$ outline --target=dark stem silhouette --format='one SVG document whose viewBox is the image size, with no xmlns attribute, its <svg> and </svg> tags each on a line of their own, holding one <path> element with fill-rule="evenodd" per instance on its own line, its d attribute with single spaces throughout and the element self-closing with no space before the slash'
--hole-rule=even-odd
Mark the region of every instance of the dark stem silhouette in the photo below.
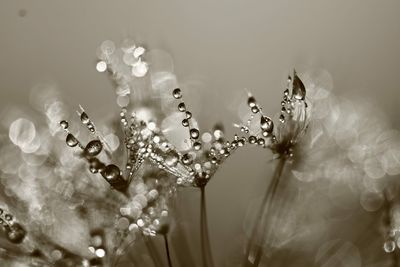
<svg viewBox="0 0 400 267">
<path fill-rule="evenodd" d="M 213 259 L 209 237 L 208 224 L 207 218 L 206 199 L 205 190 L 205 186 L 201 186 L 200 188 L 201 192 L 200 213 L 200 221 L 201 243 L 201 247 L 203 262 L 203 266 L 212 267 L 214 266 L 213 261 Z"/>
</svg>

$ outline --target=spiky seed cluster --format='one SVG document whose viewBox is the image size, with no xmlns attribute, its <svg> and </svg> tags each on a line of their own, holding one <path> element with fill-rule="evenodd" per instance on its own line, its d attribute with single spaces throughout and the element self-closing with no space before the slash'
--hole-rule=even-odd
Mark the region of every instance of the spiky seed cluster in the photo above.
<svg viewBox="0 0 400 267">
<path fill-rule="evenodd" d="M 298 141 L 299 137 L 303 135 L 308 125 L 307 104 L 305 97 L 306 95 L 306 90 L 303 83 L 294 70 L 293 79 L 289 75 L 286 89 L 284 91 L 283 98 L 281 102 L 281 109 L 279 117 L 279 123 L 275 124 L 271 118 L 265 115 L 252 94 L 248 94 L 247 104 L 252 113 L 246 124 L 234 124 L 244 133 L 249 134 L 248 141 L 251 144 L 256 144 L 264 148 L 268 148 L 272 150 L 272 152 L 280 156 L 292 157 L 294 144 Z M 256 132 L 251 127 L 251 125 L 256 116 L 259 117 L 259 122 Z"/>
<path fill-rule="evenodd" d="M 225 159 L 229 157 L 237 148 L 243 146 L 246 141 L 244 137 L 239 138 L 236 134 L 233 141 L 226 141 L 222 124 L 215 125 L 211 133 L 210 132 L 206 132 L 201 135 L 199 130 L 193 127 L 191 122 L 192 114 L 186 107 L 185 103 L 182 99 L 182 94 L 180 88 L 175 88 L 172 93 L 173 97 L 177 100 L 180 100 L 178 106 L 178 111 L 184 113 L 184 118 L 182 121 L 182 126 L 188 129 L 191 145 L 191 149 L 182 155 L 176 148 L 170 151 L 179 157 L 185 171 L 185 175 L 178 175 L 177 183 L 184 185 L 191 185 L 199 187 L 205 186 L 218 169 L 219 165 L 223 163 Z M 176 173 L 180 166 L 174 166 L 168 170 L 172 173 Z"/>
<path fill-rule="evenodd" d="M 121 192 L 128 197 L 128 201 L 121 204 L 120 211 L 121 216 L 116 219 L 116 229 L 122 238 L 130 233 L 139 231 L 143 234 L 153 236 L 168 230 L 168 218 L 169 214 L 168 203 L 177 186 L 185 186 L 204 187 L 222 164 L 238 147 L 243 147 L 247 140 L 236 135 L 232 141 L 226 141 L 223 126 L 219 123 L 209 132 L 200 133 L 199 129 L 194 126 L 193 117 L 182 98 L 182 92 L 180 88 L 171 88 L 172 99 L 178 100 L 177 109 L 184 116 L 180 124 L 188 130 L 189 149 L 183 152 L 172 145 L 156 123 L 157 117 L 144 118 L 134 111 L 128 111 L 128 102 L 122 105 L 120 116 L 124 144 L 126 152 L 126 161 L 123 168 L 111 163 L 105 163 L 104 157 L 100 157 L 105 153 L 110 160 L 112 154 L 108 150 L 109 145 L 96 129 L 95 125 L 83 108 L 77 112 L 82 124 L 86 127 L 94 138 L 85 145 L 69 131 L 69 123 L 65 120 L 61 121 L 60 125 L 66 133 L 66 144 L 71 147 L 79 147 L 82 158 L 87 161 L 90 172 L 101 174 L 111 187 Z M 114 66 L 108 50 L 102 49 L 103 54 L 107 69 L 111 71 L 119 87 L 130 85 L 133 80 L 141 77 L 132 72 L 130 75 L 119 75 L 118 66 Z M 124 53 L 125 60 L 131 52 L 128 48 Z M 124 96 L 117 90 L 118 97 Z"/>
</svg>

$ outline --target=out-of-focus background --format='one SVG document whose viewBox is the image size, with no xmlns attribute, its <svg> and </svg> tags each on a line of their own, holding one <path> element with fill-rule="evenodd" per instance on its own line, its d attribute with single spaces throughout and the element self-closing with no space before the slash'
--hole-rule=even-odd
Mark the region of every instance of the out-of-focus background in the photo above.
<svg viewBox="0 0 400 267">
<path fill-rule="evenodd" d="M 268 114 L 274 114 L 280 106 L 281 95 L 289 72 L 295 67 L 300 73 L 312 69 L 323 70 L 331 74 L 335 94 L 354 95 L 370 99 L 387 114 L 392 127 L 398 128 L 400 124 L 398 113 L 399 89 L 400 35 L 400 1 L 394 0 L 377 1 L 367 0 L 252 1 L 221 0 L 217 1 L 138 1 L 132 0 L 110 1 L 57 1 L 51 0 L 33 1 L 14 0 L 0 2 L 0 107 L 11 105 L 29 106 L 30 90 L 39 84 L 50 84 L 62 91 L 65 99 L 72 105 L 82 104 L 96 118 L 109 117 L 116 112 L 115 96 L 110 79 L 96 71 L 96 49 L 105 39 L 113 40 L 117 43 L 130 36 L 148 48 L 159 48 L 171 54 L 174 60 L 174 70 L 180 81 L 187 81 L 188 89 L 194 96 L 186 101 L 192 106 L 201 127 L 210 127 L 214 121 L 225 121 L 228 133 L 233 133 L 230 123 L 238 119 L 235 108 L 238 97 L 246 87 L 253 92 Z M 247 208 L 254 199 L 261 196 L 272 168 L 269 162 L 271 156 L 268 152 L 249 148 L 233 156 L 223 167 L 208 186 L 209 221 L 212 243 L 218 263 L 225 262 L 235 244 L 241 242 Z M 359 218 L 368 218 L 374 215 L 356 207 L 357 218 L 352 218 L 346 210 L 347 222 L 352 224 Z M 346 241 L 346 231 L 339 234 L 321 238 L 321 245 L 330 246 L 329 240 L 339 237 Z M 191 216 L 196 214 L 198 195 L 193 200 L 193 209 L 186 210 Z"/>
</svg>

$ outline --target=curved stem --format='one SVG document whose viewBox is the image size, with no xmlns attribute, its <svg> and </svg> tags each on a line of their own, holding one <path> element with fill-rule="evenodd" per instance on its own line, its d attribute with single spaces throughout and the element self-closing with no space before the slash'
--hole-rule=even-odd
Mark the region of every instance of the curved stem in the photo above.
<svg viewBox="0 0 400 267">
<path fill-rule="evenodd" d="M 207 217 L 206 202 L 205 190 L 205 186 L 201 186 L 200 188 L 201 192 L 200 213 L 200 223 L 201 239 L 201 243 L 203 262 L 203 266 L 207 266 L 214 267 L 209 236 Z"/>
<path fill-rule="evenodd" d="M 262 250 L 262 244 L 260 240 L 260 235 L 265 231 L 260 231 L 264 222 L 264 230 L 267 226 L 267 221 L 268 211 L 271 207 L 276 191 L 285 164 L 286 158 L 281 158 L 278 163 L 271 181 L 264 196 L 259 209 L 257 213 L 256 221 L 251 233 L 250 238 L 246 247 L 245 256 L 242 262 L 242 266 L 257 266 L 259 262 L 260 258 L 260 254 Z M 255 251 L 257 252 L 255 254 L 251 253 Z"/>
<path fill-rule="evenodd" d="M 166 253 L 168 262 L 168 266 L 171 267 L 172 267 L 172 265 L 170 253 L 168 239 L 166 234 L 163 234 L 164 241 L 165 245 Z"/>
</svg>

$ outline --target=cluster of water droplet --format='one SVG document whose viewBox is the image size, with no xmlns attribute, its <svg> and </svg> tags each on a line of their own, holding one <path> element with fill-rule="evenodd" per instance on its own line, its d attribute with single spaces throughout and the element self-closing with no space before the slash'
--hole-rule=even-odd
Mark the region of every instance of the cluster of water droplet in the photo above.
<svg viewBox="0 0 400 267">
<path fill-rule="evenodd" d="M 61 126 L 67 134 L 66 141 L 67 145 L 71 147 L 79 147 L 82 151 L 81 155 L 89 162 L 89 170 L 93 173 L 100 173 L 112 187 L 122 192 L 129 197 L 129 201 L 120 208 L 120 218 L 116 220 L 116 224 L 115 229 L 119 232 L 121 236 L 125 237 L 131 232 L 135 233 L 140 230 L 145 235 L 155 235 L 160 231 L 165 230 L 165 222 L 168 215 L 168 202 L 170 198 L 175 191 L 176 185 L 176 178 L 163 171 L 176 165 L 180 155 L 173 154 L 172 147 L 163 136 L 159 128 L 152 122 L 146 122 L 137 117 L 133 111 L 128 117 L 126 108 L 121 108 L 120 119 L 124 135 L 124 142 L 127 153 L 125 168 L 123 171 L 117 166 L 113 164 L 106 165 L 97 157 L 103 150 L 106 146 L 98 135 L 96 139 L 89 142 L 84 147 L 68 129 L 68 122 L 64 121 L 59 122 Z M 94 126 L 89 129 L 93 129 L 92 133 L 97 134 L 94 125 L 89 118 L 86 112 L 82 109 L 79 114 L 83 124 Z"/>
<path fill-rule="evenodd" d="M 90 172 L 95 173 L 100 173 L 107 182 L 114 188 L 118 190 L 122 191 L 126 190 L 128 184 L 121 174 L 119 167 L 113 164 L 106 164 L 101 161 L 97 156 L 103 151 L 103 142 L 101 141 L 99 136 L 89 142 L 84 147 L 79 140 L 68 130 L 69 124 L 66 120 L 61 120 L 60 125 L 64 130 L 67 134 L 66 139 L 66 144 L 71 147 L 75 147 L 77 146 L 82 149 L 82 156 L 87 160 L 89 164 L 89 168 Z M 81 108 L 81 112 L 77 114 L 79 114 L 82 123 L 87 126 L 88 130 L 93 134 L 96 134 L 96 130 L 94 125 L 85 111 Z"/>
<path fill-rule="evenodd" d="M 235 151 L 238 147 L 242 147 L 246 141 L 243 137 L 239 138 L 236 134 L 233 141 L 226 141 L 225 138 L 222 124 L 217 124 L 214 128 L 212 132 L 204 132 L 201 136 L 199 129 L 193 127 L 191 122 L 192 114 L 186 107 L 185 103 L 182 99 L 182 93 L 180 88 L 174 88 L 172 94 L 175 99 L 180 101 L 177 107 L 178 111 L 184 114 L 184 117 L 182 121 L 182 126 L 188 129 L 191 145 L 191 149 L 187 152 L 181 155 L 176 150 L 171 150 L 169 159 L 168 161 L 173 174 L 178 174 L 177 183 L 183 185 L 191 185 L 199 187 L 205 186 L 209 180 L 217 170 L 220 164 Z M 186 175 L 180 175 L 178 169 L 179 171 L 178 161 L 182 164 L 186 171 Z"/>
<path fill-rule="evenodd" d="M 293 145 L 297 140 L 300 134 L 304 132 L 307 126 L 306 110 L 307 104 L 305 100 L 306 90 L 304 85 L 294 70 L 293 81 L 290 75 L 288 78 L 287 87 L 284 91 L 283 99 L 281 103 L 281 109 L 279 117 L 279 122 L 278 129 L 274 131 L 274 123 L 271 118 L 263 114 L 262 108 L 258 104 L 255 98 L 252 94 L 248 93 L 247 105 L 251 110 L 252 114 L 245 124 L 234 124 L 244 133 L 249 134 L 248 141 L 249 143 L 258 145 L 264 148 L 267 147 L 271 149 L 274 153 L 291 157 L 293 156 Z M 259 118 L 259 122 L 258 126 L 255 130 L 251 125 L 256 116 Z"/>
<path fill-rule="evenodd" d="M 21 243 L 25 237 L 26 236 L 26 232 L 22 226 L 18 223 L 17 223 L 12 215 L 8 213 L 2 208 L 0 208 L 0 227 L 2 227 L 6 234 L 7 239 L 11 242 L 14 243 Z"/>
<path fill-rule="evenodd" d="M 148 160 L 159 168 L 173 175 L 179 185 L 204 186 L 215 172 L 220 164 L 238 147 L 243 146 L 246 140 L 237 136 L 231 142 L 225 140 L 222 127 L 218 124 L 212 132 L 206 132 L 201 135 L 196 123 L 182 98 L 181 88 L 170 88 L 174 99 L 180 100 L 177 106 L 178 113 L 184 114 L 180 124 L 188 129 L 189 139 L 187 144 L 189 149 L 182 153 L 171 144 L 152 118 L 146 121 L 137 117 L 135 113 L 128 114 L 127 109 L 129 101 L 125 101 L 123 105 L 119 104 L 122 108 L 121 119 L 125 136 L 125 143 L 128 155 L 125 173 L 125 177 L 128 183 L 144 161 Z M 141 60 L 145 50 L 141 47 L 137 47 L 132 40 L 125 40 L 120 49 L 116 49 L 114 44 L 109 41 L 103 42 L 99 49 L 99 57 L 113 74 L 113 79 L 117 84 L 117 94 L 122 93 L 117 97 L 117 103 L 121 102 L 118 98 L 131 92 L 138 84 L 133 82 L 136 78 L 145 76 L 135 73 L 135 64 L 139 63 L 146 67 L 146 73 L 150 68 Z M 157 78 L 166 71 L 171 71 L 170 67 L 157 69 L 151 76 L 154 88 L 158 88 L 160 82 Z M 126 72 L 126 65 L 133 69 L 131 73 Z M 265 140 L 259 139 L 260 144 Z M 100 66 L 105 65 L 101 62 Z M 153 65 L 157 65 L 156 61 Z"/>
</svg>

